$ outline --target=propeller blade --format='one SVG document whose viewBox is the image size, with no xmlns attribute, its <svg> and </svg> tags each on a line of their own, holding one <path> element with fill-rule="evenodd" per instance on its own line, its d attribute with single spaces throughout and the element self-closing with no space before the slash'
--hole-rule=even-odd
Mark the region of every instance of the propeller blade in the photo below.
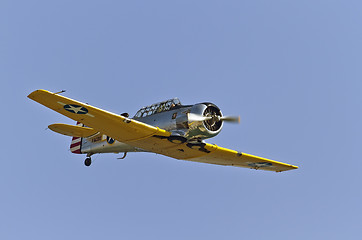
<svg viewBox="0 0 362 240">
<path fill-rule="evenodd" d="M 223 116 L 219 119 L 226 122 L 236 123 L 240 123 L 240 116 Z"/>
<path fill-rule="evenodd" d="M 188 116 L 188 118 L 190 122 L 199 121 L 203 121 L 215 119 L 217 121 L 222 121 L 234 123 L 240 123 L 240 116 L 221 116 L 223 117 L 217 116 L 201 116 L 197 114 L 189 113 Z"/>
</svg>

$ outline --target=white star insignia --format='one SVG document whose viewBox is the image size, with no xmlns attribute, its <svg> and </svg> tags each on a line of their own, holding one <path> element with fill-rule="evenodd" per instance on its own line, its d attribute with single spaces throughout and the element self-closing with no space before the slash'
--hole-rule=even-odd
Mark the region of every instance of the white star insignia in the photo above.
<svg viewBox="0 0 362 240">
<path fill-rule="evenodd" d="M 74 111 L 76 113 L 82 112 L 81 113 L 85 111 L 81 109 L 83 107 L 77 107 L 71 106 L 71 109 L 68 109 Z"/>
<path fill-rule="evenodd" d="M 82 108 L 83 108 L 82 106 L 78 106 L 68 105 L 67 107 L 66 105 L 66 110 L 71 111 L 69 112 L 73 112 L 77 114 L 83 114 L 87 112 L 88 111 L 83 110 Z"/>
</svg>

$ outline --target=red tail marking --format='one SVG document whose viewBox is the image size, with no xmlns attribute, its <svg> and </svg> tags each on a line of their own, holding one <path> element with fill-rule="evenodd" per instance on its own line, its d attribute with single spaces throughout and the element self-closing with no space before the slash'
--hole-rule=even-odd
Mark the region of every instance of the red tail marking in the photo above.
<svg viewBox="0 0 362 240">
<path fill-rule="evenodd" d="M 71 152 L 76 154 L 80 154 L 82 153 L 81 150 L 82 138 L 80 137 L 73 137 L 72 140 L 70 147 Z M 76 126 L 83 126 L 83 124 L 79 122 L 77 122 Z"/>
</svg>

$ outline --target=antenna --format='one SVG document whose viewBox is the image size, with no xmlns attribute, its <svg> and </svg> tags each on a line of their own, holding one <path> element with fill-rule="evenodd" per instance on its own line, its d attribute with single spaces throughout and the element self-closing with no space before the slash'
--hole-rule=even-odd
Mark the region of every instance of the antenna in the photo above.
<svg viewBox="0 0 362 240">
<path fill-rule="evenodd" d="M 66 90 L 62 90 L 60 91 L 53 94 L 60 94 L 66 92 Z"/>
</svg>

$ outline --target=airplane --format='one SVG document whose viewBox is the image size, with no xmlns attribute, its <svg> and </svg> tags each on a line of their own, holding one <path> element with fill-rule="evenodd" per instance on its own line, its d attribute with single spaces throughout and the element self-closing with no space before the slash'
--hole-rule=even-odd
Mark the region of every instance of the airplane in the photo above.
<svg viewBox="0 0 362 240">
<path fill-rule="evenodd" d="M 63 91 L 55 93 L 44 90 L 36 90 L 28 95 L 29 98 L 77 122 L 77 125 L 59 124 L 50 124 L 48 128 L 55 132 L 72 137 L 70 149 L 73 154 L 86 154 L 85 165 L 90 166 L 92 162 L 91 155 L 99 153 L 124 153 L 120 159 L 125 158 L 128 152 L 150 152 L 167 156 L 175 159 L 229 166 L 233 166 L 279 172 L 296 169 L 296 166 L 228 149 L 203 141 L 219 134 L 225 122 L 239 122 L 241 118 L 232 116 L 224 116 L 221 111 L 215 104 L 207 102 L 190 105 L 182 105 L 178 98 L 172 99 L 141 108 L 132 119 L 128 113 L 116 114 L 60 95 Z"/>
</svg>

